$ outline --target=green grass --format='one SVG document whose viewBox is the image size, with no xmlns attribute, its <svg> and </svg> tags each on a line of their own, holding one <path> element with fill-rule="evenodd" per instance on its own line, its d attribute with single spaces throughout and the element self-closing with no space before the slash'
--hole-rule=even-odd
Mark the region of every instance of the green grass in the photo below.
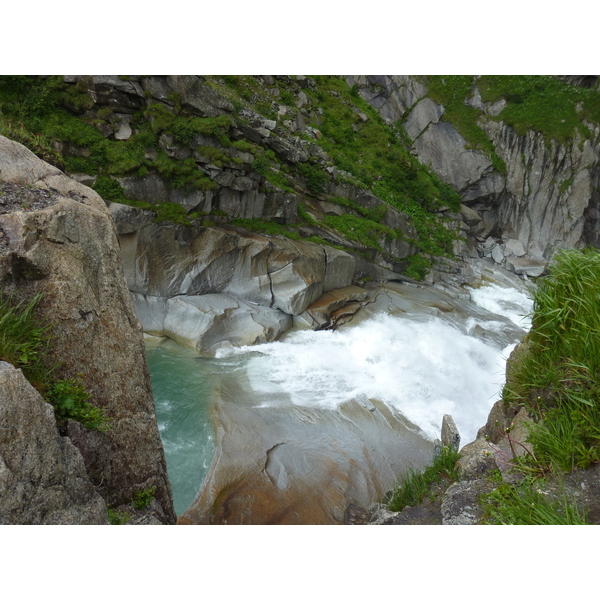
<svg viewBox="0 0 600 600">
<path fill-rule="evenodd" d="M 502 398 L 509 404 L 528 407 L 535 419 L 528 438 L 533 445 L 538 467 L 543 470 L 559 469 L 565 471 L 586 467 L 600 460 L 600 293 L 600 255 L 596 250 L 589 249 L 582 251 L 571 250 L 559 252 L 554 258 L 549 275 L 540 282 L 534 296 L 534 309 L 532 329 L 528 337 L 528 345 L 513 362 Z"/>
<path fill-rule="evenodd" d="M 435 457 L 432 465 L 428 466 L 423 472 L 419 472 L 411 470 L 403 480 L 400 485 L 393 490 L 392 496 L 387 505 L 389 510 L 397 512 L 408 506 L 414 506 L 422 501 L 428 493 L 432 485 L 440 482 L 444 480 L 454 482 L 458 480 L 458 474 L 455 468 L 455 464 L 459 457 L 458 451 L 448 447 L 443 447 L 441 453 Z"/>
<path fill-rule="evenodd" d="M 68 418 L 81 422 L 86 428 L 105 432 L 111 423 L 104 410 L 89 403 L 90 397 L 81 379 L 59 379 L 54 375 L 60 366 L 52 355 L 50 348 L 52 333 L 50 326 L 40 322 L 36 311 L 43 297 L 39 294 L 28 301 L 18 301 L 13 297 L 0 292 L 0 360 L 6 361 L 21 369 L 27 379 L 49 403 L 53 405 L 58 424 L 62 426 Z"/>
<path fill-rule="evenodd" d="M 6 361 L 23 370 L 24 375 L 40 393 L 45 393 L 52 379 L 53 369 L 46 367 L 50 360 L 49 341 L 50 326 L 39 323 L 36 314 L 36 310 L 43 296 L 37 295 L 27 302 L 17 300 L 13 297 L 4 293 L 0 292 L 0 360 Z"/>
<path fill-rule="evenodd" d="M 470 145 L 487 153 L 491 158 L 495 168 L 501 173 L 506 173 L 506 165 L 495 153 L 492 143 L 477 122 L 482 114 L 479 110 L 465 105 L 464 100 L 471 97 L 476 84 L 484 102 L 494 102 L 504 99 L 507 104 L 497 117 L 486 117 L 504 121 L 520 135 L 524 135 L 530 130 L 540 133 L 548 139 L 569 144 L 578 130 L 583 137 L 589 137 L 591 132 L 584 122 L 600 123 L 600 95 L 596 89 L 577 87 L 551 76 L 482 76 L 477 79 L 473 76 L 428 76 L 426 80 L 430 97 L 445 107 L 446 111 L 442 119 L 453 124 Z"/>
<path fill-rule="evenodd" d="M 493 102 L 503 97 L 508 103 L 498 118 L 512 126 L 518 134 L 523 135 L 530 129 L 541 133 L 548 138 L 564 143 L 570 143 L 577 129 L 584 137 L 589 137 L 592 133 L 583 121 L 588 121 L 595 124 L 600 123 L 600 95 L 596 89 L 573 86 L 552 76 L 483 76 L 477 81 L 484 102 Z"/>
<path fill-rule="evenodd" d="M 583 525 L 587 524 L 585 512 L 579 509 L 566 494 L 559 500 L 552 500 L 539 489 L 540 482 L 527 480 L 516 485 L 501 484 L 492 492 L 479 497 L 484 510 L 483 523 L 495 525 Z"/>
</svg>

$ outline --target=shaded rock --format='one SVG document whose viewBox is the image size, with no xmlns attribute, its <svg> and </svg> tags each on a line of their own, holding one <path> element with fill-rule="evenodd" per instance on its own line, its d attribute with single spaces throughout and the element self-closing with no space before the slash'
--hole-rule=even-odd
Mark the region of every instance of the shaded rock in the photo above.
<svg viewBox="0 0 600 600">
<path fill-rule="evenodd" d="M 490 492 L 494 489 L 494 485 L 485 479 L 477 479 L 469 481 L 460 481 L 453 484 L 447 489 L 441 506 L 442 520 L 442 525 L 471 525 L 478 524 L 481 520 L 483 516 L 483 508 L 479 502 L 479 495 Z"/>
<path fill-rule="evenodd" d="M 476 211 L 469 207 L 464 204 L 460 204 L 460 210 L 461 216 L 463 220 L 467 225 L 472 226 L 476 225 L 482 221 L 482 217 Z"/>
<path fill-rule="evenodd" d="M 134 232 L 154 222 L 157 214 L 152 211 L 142 209 L 127 205 L 111 202 L 108 206 L 117 230 L 117 234 L 126 234 Z"/>
<path fill-rule="evenodd" d="M 70 440 L 59 435 L 53 409 L 27 381 L 20 370 L 5 362 L 0 362 L 0 524 L 81 524 L 108 524 L 107 510 L 104 500 L 94 489 L 85 468 L 83 457 Z"/>
<path fill-rule="evenodd" d="M 461 451 L 461 456 L 457 462 L 456 467 L 460 475 L 461 479 L 471 480 L 480 478 L 489 472 L 498 468 L 495 458 L 496 453 L 498 449 L 495 445 L 483 439 L 478 439 L 469 444 L 465 445 Z"/>
<path fill-rule="evenodd" d="M 315 302 L 309 306 L 301 316 L 309 323 L 312 328 L 319 329 L 323 328 L 329 324 L 333 313 L 350 302 L 355 301 L 363 302 L 369 294 L 366 290 L 357 286 L 342 287 L 325 293 Z M 356 312 L 360 305 L 358 302 L 352 312 Z"/>
<path fill-rule="evenodd" d="M 455 423 L 451 415 L 444 415 L 442 422 L 441 433 L 441 442 L 443 446 L 447 446 L 453 448 L 454 450 L 458 450 L 461 438 Z"/>
</svg>

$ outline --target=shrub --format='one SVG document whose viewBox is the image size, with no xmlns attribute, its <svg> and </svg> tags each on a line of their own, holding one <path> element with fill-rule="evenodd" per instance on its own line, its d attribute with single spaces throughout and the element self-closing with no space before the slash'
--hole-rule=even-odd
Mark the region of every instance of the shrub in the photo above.
<svg viewBox="0 0 600 600">
<path fill-rule="evenodd" d="M 88 402 L 89 395 L 84 386 L 80 375 L 77 380 L 73 378 L 57 380 L 51 387 L 47 397 L 48 401 L 54 406 L 55 412 L 59 425 L 63 424 L 68 418 L 78 421 L 86 428 L 104 432 L 110 427 L 111 420 L 106 414 L 104 409 L 92 405 Z"/>
<path fill-rule="evenodd" d="M 133 498 L 132 503 L 133 508 L 138 509 L 145 509 L 150 503 L 155 496 L 156 486 L 152 486 L 152 487 L 145 490 L 142 490 L 135 493 Z"/>
</svg>

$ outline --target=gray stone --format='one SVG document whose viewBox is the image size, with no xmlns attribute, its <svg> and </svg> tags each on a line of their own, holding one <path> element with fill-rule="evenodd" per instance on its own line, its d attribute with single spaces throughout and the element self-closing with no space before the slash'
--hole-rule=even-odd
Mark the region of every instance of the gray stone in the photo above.
<svg viewBox="0 0 600 600">
<path fill-rule="evenodd" d="M 218 350 L 274 341 L 292 326 L 292 320 L 290 316 L 276 309 L 251 304 L 224 294 L 209 294 L 201 296 L 180 296 L 166 300 L 166 306 L 163 330 L 149 332 L 165 335 L 185 346 L 192 347 L 201 354 L 207 356 L 214 356 Z"/>
<path fill-rule="evenodd" d="M 505 255 L 508 256 L 513 255 L 519 257 L 524 256 L 526 253 L 522 243 L 518 240 L 511 239 L 507 239 L 504 243 L 505 247 Z"/>
<path fill-rule="evenodd" d="M 131 123 L 133 119 L 133 115 L 127 114 L 121 114 L 117 116 L 120 117 L 118 130 L 115 133 L 115 139 L 120 140 L 126 140 L 130 138 L 132 134 Z"/>
<path fill-rule="evenodd" d="M 0 214 L 0 228 L 9 233 L 6 260 L 0 260 L 0 279 L 7 283 L 6 291 L 16 293 L 18 298 L 30 297 L 35 293 L 44 293 L 44 300 L 40 318 L 52 326 L 51 352 L 61 367 L 58 373 L 63 378 L 82 376 L 94 404 L 106 409 L 108 416 L 113 418 L 113 426 L 105 433 L 83 430 L 69 437 L 82 454 L 92 481 L 108 505 L 118 505 L 143 487 L 155 485 L 161 513 L 156 516 L 163 522 L 173 522 L 175 518 L 161 439 L 158 430 L 141 329 L 133 308 L 123 273 L 123 265 L 114 223 L 104 201 L 94 192 L 39 159 L 24 147 L 0 136 L 0 177 L 7 182 L 53 189 L 60 197 L 56 203 L 41 210 Z"/>
<path fill-rule="evenodd" d="M 495 458 L 498 447 L 484 439 L 477 439 L 464 447 L 461 451 L 461 456 L 456 464 L 456 468 L 460 475 L 461 479 L 471 480 L 481 478 L 487 473 L 498 468 Z"/>
<path fill-rule="evenodd" d="M 491 256 L 495 262 L 495 263 L 499 264 L 502 263 L 505 258 L 503 250 L 500 244 L 496 244 L 492 249 Z"/>
<path fill-rule="evenodd" d="M 476 211 L 469 207 L 464 204 L 460 204 L 460 213 L 463 220 L 467 225 L 472 226 L 476 225 L 482 221 L 482 217 Z"/>
<path fill-rule="evenodd" d="M 414 141 L 430 123 L 438 123 L 444 112 L 443 107 L 435 103 L 429 98 L 423 98 L 413 107 L 404 126 L 410 138 Z"/>
<path fill-rule="evenodd" d="M 480 153 L 466 148 L 466 141 L 449 122 L 438 122 L 429 126 L 415 141 L 415 147 L 418 153 L 419 160 L 423 163 L 430 166 L 441 178 L 457 190 L 461 191 L 478 182 L 481 178 L 491 167 L 491 161 Z"/>
<path fill-rule="evenodd" d="M 506 258 L 507 266 L 511 267 L 514 272 L 521 275 L 526 275 L 529 277 L 538 277 L 542 275 L 546 268 L 546 263 L 544 262 L 523 257 L 524 258 L 515 257 L 511 256 Z"/>
<path fill-rule="evenodd" d="M 114 202 L 111 202 L 108 207 L 114 221 L 118 234 L 126 234 L 134 232 L 154 222 L 156 218 L 156 213 L 135 207 Z"/>
<path fill-rule="evenodd" d="M 0 524 L 56 524 L 108 524 L 107 509 L 104 501 L 94 488 L 86 472 L 84 460 L 81 454 L 68 438 L 59 435 L 53 409 L 27 381 L 20 370 L 5 362 L 0 362 L 0 477 Z"/>
<path fill-rule="evenodd" d="M 443 416 L 441 431 L 441 442 L 443 446 L 447 446 L 453 448 L 454 450 L 458 450 L 460 445 L 460 440 L 461 438 L 455 423 L 451 415 L 447 414 Z"/>
</svg>

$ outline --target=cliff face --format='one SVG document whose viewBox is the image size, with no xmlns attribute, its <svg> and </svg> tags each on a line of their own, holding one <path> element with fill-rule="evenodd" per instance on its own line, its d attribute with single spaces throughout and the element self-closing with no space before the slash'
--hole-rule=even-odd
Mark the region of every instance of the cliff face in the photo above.
<svg viewBox="0 0 600 600">
<path fill-rule="evenodd" d="M 533 130 L 520 135 L 502 119 L 507 101 L 483 102 L 476 77 L 471 91 L 463 103 L 478 112 L 477 125 L 490 140 L 494 150 L 483 151 L 467 141 L 446 116 L 448 108 L 432 99 L 426 78 L 383 76 L 375 77 L 347 77 L 348 84 L 358 86 L 361 95 L 381 112 L 382 116 L 392 122 L 400 122 L 413 144 L 413 151 L 422 163 L 428 165 L 446 182 L 461 194 L 464 204 L 478 213 L 481 218 L 467 233 L 473 236 L 474 245 L 490 236 L 498 242 L 499 248 L 496 257 L 510 270 L 516 270 L 505 250 L 506 240 L 517 240 L 523 247 L 525 255 L 533 260 L 546 262 L 557 248 L 578 248 L 588 244 L 598 246 L 598 220 L 600 164 L 600 127 L 581 118 L 591 133 L 585 139 L 576 128 L 571 142 L 559 142 Z M 493 151 L 500 160 L 494 164 Z M 582 83 L 577 79 L 569 83 Z"/>
<path fill-rule="evenodd" d="M 160 522 L 171 523 L 175 518 L 161 441 L 159 436 L 140 326 L 133 309 L 123 274 L 121 257 L 113 222 L 104 202 L 95 192 L 67 177 L 57 169 L 40 160 L 22 146 L 0 136 L 0 179 L 19 188 L 25 186 L 45 198 L 43 202 L 20 205 L 10 202 L 4 196 L 0 213 L 2 244 L 0 251 L 0 280 L 2 289 L 24 299 L 43 292 L 39 317 L 53 326 L 52 351 L 61 367 L 56 375 L 64 378 L 81 376 L 93 404 L 106 409 L 113 426 L 105 433 L 85 429 L 79 424 L 69 420 L 68 436 L 83 457 L 90 480 L 110 507 L 128 503 L 135 493 L 155 486 L 157 502 L 153 504 L 154 515 Z"/>
</svg>

